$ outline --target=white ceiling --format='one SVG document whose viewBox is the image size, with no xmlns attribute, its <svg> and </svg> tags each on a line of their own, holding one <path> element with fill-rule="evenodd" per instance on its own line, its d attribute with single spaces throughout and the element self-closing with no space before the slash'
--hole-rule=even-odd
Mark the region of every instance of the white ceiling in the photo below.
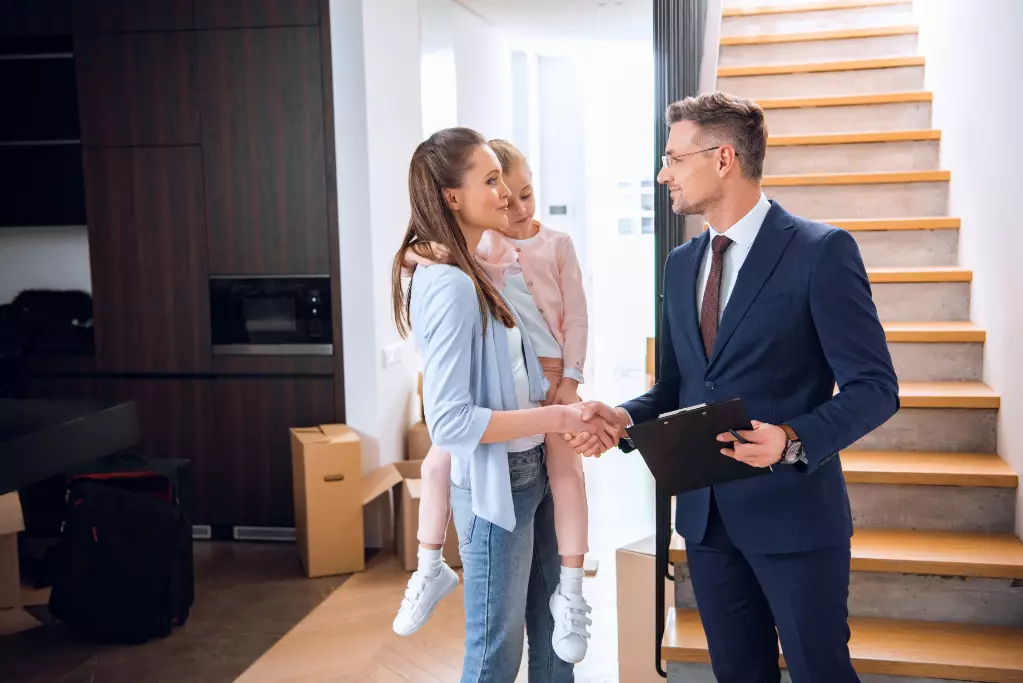
<svg viewBox="0 0 1023 683">
<path fill-rule="evenodd" d="M 461 4 L 473 11 L 495 26 L 506 31 L 516 43 L 535 45 L 548 45 L 559 40 L 616 41 L 620 40 L 647 41 L 652 40 L 652 0 L 456 0 Z"/>
</svg>

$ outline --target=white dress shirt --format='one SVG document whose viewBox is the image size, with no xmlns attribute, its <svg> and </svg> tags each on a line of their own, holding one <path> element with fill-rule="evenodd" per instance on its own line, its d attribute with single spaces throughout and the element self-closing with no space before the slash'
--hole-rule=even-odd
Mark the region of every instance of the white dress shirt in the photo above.
<svg viewBox="0 0 1023 683">
<path fill-rule="evenodd" d="M 719 235 L 726 235 L 733 242 L 724 253 L 719 300 L 719 323 L 735 285 L 740 270 L 748 255 L 754 241 L 771 206 L 765 195 L 761 193 L 760 199 L 748 213 L 724 232 L 718 232 L 713 226 L 709 226 L 710 242 Z M 698 320 L 702 310 L 704 294 L 709 276 L 713 251 L 709 243 L 704 254 L 700 269 L 696 294 Z"/>
</svg>

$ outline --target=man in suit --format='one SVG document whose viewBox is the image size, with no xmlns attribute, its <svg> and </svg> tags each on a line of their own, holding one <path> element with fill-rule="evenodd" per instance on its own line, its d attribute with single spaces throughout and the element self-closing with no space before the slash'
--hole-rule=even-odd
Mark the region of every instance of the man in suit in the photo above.
<svg viewBox="0 0 1023 683">
<path fill-rule="evenodd" d="M 624 427 L 681 407 L 742 397 L 755 428 L 739 433 L 749 444 L 736 443 L 730 434 L 719 435 L 723 454 L 757 467 L 772 467 L 770 473 L 678 495 L 676 529 L 685 539 L 695 597 L 707 635 L 714 674 L 720 683 L 779 682 L 778 636 L 794 683 L 844 683 L 858 680 L 850 662 L 847 600 L 850 568 L 851 512 L 838 452 L 884 423 L 899 409 L 898 384 L 857 243 L 846 231 L 792 215 L 762 194 L 760 185 L 768 135 L 763 112 L 756 103 L 718 92 L 676 102 L 666 111 L 670 132 L 658 181 L 669 187 L 674 213 L 703 216 L 711 226 L 698 237 L 672 251 L 666 262 L 663 287 L 660 378 L 649 392 L 615 409 Z"/>
</svg>

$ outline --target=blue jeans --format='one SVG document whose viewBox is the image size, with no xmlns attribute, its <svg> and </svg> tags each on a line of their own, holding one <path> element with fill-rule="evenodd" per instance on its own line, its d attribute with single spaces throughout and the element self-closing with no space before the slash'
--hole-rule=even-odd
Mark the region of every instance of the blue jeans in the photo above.
<svg viewBox="0 0 1023 683">
<path fill-rule="evenodd" d="M 472 514 L 471 492 L 451 485 L 451 501 L 463 565 L 466 624 L 466 646 L 461 683 L 514 683 L 521 661 L 525 630 L 529 640 L 528 683 L 573 683 L 574 666 L 559 659 L 552 649 L 551 640 L 554 625 L 548 603 L 560 580 L 560 559 L 554 525 L 553 502 L 546 469 L 544 445 L 530 451 L 508 454 L 517 527 L 514 532 L 509 532 Z"/>
</svg>

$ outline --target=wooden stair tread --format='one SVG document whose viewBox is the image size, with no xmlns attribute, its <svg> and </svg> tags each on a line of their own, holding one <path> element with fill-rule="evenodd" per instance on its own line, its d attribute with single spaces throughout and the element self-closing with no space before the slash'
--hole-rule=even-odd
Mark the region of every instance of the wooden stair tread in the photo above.
<svg viewBox="0 0 1023 683">
<path fill-rule="evenodd" d="M 722 17 L 736 17 L 823 11 L 873 8 L 896 5 L 911 4 L 911 0 L 862 0 L 858 2 L 853 3 L 845 2 L 819 2 L 796 5 L 771 5 L 747 7 L 727 7 L 722 10 Z"/>
<path fill-rule="evenodd" d="M 819 173 L 765 176 L 761 184 L 765 187 L 815 186 L 908 183 L 933 182 L 949 182 L 951 173 L 942 169 L 932 171 L 874 172 L 864 173 Z"/>
<path fill-rule="evenodd" d="M 854 666 L 859 673 L 898 676 L 982 681 L 986 683 L 1023 683 L 1023 628 L 892 620 L 854 617 L 849 619 L 851 635 L 849 647 Z M 693 609 L 670 608 L 667 613 L 664 637 L 662 641 L 662 657 L 670 662 L 710 663 L 706 638 L 698 612 Z M 779 660 L 784 667 L 784 657 Z"/>
<path fill-rule="evenodd" d="M 947 343 L 984 343 L 986 339 L 986 331 L 971 322 L 965 321 L 938 321 L 934 322 L 885 322 L 883 325 L 888 342 Z"/>
<path fill-rule="evenodd" d="M 924 283 L 947 282 L 972 282 L 972 270 L 965 268 L 950 266 L 940 266 L 936 267 L 875 267 L 866 269 L 871 283 Z"/>
<path fill-rule="evenodd" d="M 1018 476 L 1006 462 L 996 454 L 976 453 L 845 450 L 840 455 L 842 467 L 847 483 L 862 484 L 917 485 L 1016 488 L 1018 484 Z"/>
<path fill-rule="evenodd" d="M 885 26 L 824 31 L 791 33 L 783 34 L 766 34 L 739 36 L 723 36 L 719 42 L 721 46 L 763 45 L 769 44 L 874 38 L 905 35 L 915 35 L 919 33 L 919 28 L 913 24 L 902 26 Z"/>
<path fill-rule="evenodd" d="M 897 57 L 839 61 L 784 64 L 771 64 L 727 67 L 719 67 L 717 74 L 719 78 L 815 73 L 884 69 L 890 68 L 921 67 L 925 66 L 925 58 L 921 56 L 911 56 L 907 57 Z"/>
<path fill-rule="evenodd" d="M 842 96 L 805 97 L 771 98 L 755 100 L 763 109 L 778 109 L 847 106 L 856 106 L 924 102 L 933 102 L 933 93 L 926 91 L 911 91 L 909 92 L 877 93 Z"/>
<path fill-rule="evenodd" d="M 998 409 L 1000 405 L 1000 397 L 992 388 L 981 382 L 901 382 L 899 393 L 901 408 L 969 408 Z"/>
<path fill-rule="evenodd" d="M 1023 579 L 1023 544 L 1013 533 L 997 533 L 896 529 L 858 529 L 854 533 L 851 543 L 851 567 L 853 571 L 1017 579 Z M 675 532 L 669 551 L 669 561 L 677 563 L 686 561 L 685 540 Z"/>
<path fill-rule="evenodd" d="M 781 136 L 771 136 L 768 140 L 768 147 L 791 146 L 807 146 L 874 143 L 901 142 L 941 141 L 941 130 L 925 129 L 923 130 L 911 130 L 855 133 L 835 133 Z"/>
<path fill-rule="evenodd" d="M 961 219 L 952 217 L 909 217 L 907 218 L 880 218 L 858 219 L 833 219 L 821 221 L 834 226 L 850 231 L 918 230 L 961 229 Z"/>
</svg>

